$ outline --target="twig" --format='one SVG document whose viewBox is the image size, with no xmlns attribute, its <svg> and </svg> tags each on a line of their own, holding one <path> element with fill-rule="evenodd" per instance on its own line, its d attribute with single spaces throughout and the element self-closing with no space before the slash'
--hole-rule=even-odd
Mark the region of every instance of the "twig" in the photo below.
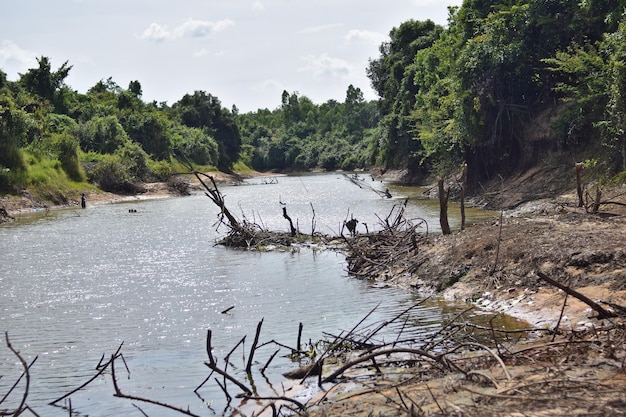
<svg viewBox="0 0 626 417">
<path fill-rule="evenodd" d="M 274 358 L 280 351 L 280 349 L 278 349 L 272 354 L 262 369 L 260 370 L 261 374 L 264 374 L 265 370 L 267 369 L 271 362 Z"/>
<path fill-rule="evenodd" d="M 345 364 L 326 377 L 322 379 L 322 383 L 331 382 L 334 380 L 348 369 L 358 364 L 369 361 L 378 356 L 384 355 L 385 356 L 395 353 L 406 353 L 419 355 L 436 362 L 441 362 L 444 355 L 435 355 L 421 349 L 409 348 L 391 348 L 389 349 L 381 350 L 358 358 Z"/>
<path fill-rule="evenodd" d="M 86 382 L 81 385 L 75 389 L 66 394 L 59 398 L 49 403 L 49 405 L 54 405 L 60 401 L 70 396 L 75 393 L 84 388 L 101 375 L 108 367 L 111 363 L 111 360 L 107 361 L 103 366 L 101 362 L 102 358 L 97 367 L 98 371 L 95 375 Z M 123 342 L 122 342 L 116 351 L 111 357 L 119 357 Z M 126 367 L 127 371 L 128 369 L 127 365 Z"/>
<path fill-rule="evenodd" d="M 556 326 L 555 325 L 553 336 L 551 341 L 554 342 L 560 325 L 564 312 L 569 294 L 567 293 L 566 292 L 563 303 L 558 320 Z"/>
</svg>

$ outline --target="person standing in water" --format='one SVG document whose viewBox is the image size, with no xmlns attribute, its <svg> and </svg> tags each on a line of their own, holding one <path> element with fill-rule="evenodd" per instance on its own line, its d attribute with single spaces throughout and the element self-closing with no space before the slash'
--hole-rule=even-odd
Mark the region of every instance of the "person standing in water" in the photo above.
<svg viewBox="0 0 626 417">
<path fill-rule="evenodd" d="M 86 197 L 84 193 L 81 196 L 81 206 L 83 209 L 86 208 Z"/>
</svg>

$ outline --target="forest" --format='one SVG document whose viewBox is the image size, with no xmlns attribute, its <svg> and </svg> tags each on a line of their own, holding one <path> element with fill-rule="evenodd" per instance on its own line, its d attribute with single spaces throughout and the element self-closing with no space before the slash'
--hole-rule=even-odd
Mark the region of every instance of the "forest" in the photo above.
<svg viewBox="0 0 626 417">
<path fill-rule="evenodd" d="M 0 192 L 9 193 L 50 188 L 76 190 L 92 187 L 119 193 L 135 193 L 139 182 L 164 181 L 183 168 L 179 161 L 191 161 L 199 170 L 246 171 L 352 170 L 374 168 L 408 170 L 411 180 L 446 176 L 467 165 L 469 186 L 526 169 L 551 154 L 568 154 L 573 161 L 592 166 L 603 178 L 622 178 L 626 167 L 626 0 L 513 0 L 507 1 L 465 0 L 462 6 L 450 8 L 447 26 L 410 19 L 389 30 L 389 39 L 379 46 L 379 56 L 371 58 L 366 71 L 379 100 L 365 101 L 361 89 L 348 85 L 344 102 L 332 100 L 319 104 L 296 92 L 283 91 L 275 108 L 240 114 L 237 108 L 225 109 L 217 97 L 199 89 L 172 104 L 142 101 L 141 81 L 132 81 L 125 89 L 110 78 L 98 81 L 84 94 L 64 83 L 73 66 L 68 61 L 55 68 L 45 55 L 37 59 L 38 65 L 11 82 L 0 68 Z"/>
</svg>

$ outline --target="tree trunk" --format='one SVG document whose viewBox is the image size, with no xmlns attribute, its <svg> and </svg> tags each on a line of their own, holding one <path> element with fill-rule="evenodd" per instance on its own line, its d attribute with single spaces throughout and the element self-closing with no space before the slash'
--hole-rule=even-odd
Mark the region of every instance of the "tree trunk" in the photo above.
<svg viewBox="0 0 626 417">
<path fill-rule="evenodd" d="M 464 164 L 462 170 L 462 174 L 460 182 L 460 200 L 461 222 L 461 230 L 464 230 L 465 228 L 466 217 L 464 200 L 466 191 L 467 181 L 467 171 L 468 169 L 467 164 Z"/>
<path fill-rule="evenodd" d="M 443 235 L 451 234 L 450 226 L 449 226 L 447 209 L 448 205 L 448 201 L 450 189 L 444 190 L 444 179 L 440 178 L 438 181 L 438 188 L 440 208 L 440 223 Z"/>
<path fill-rule="evenodd" d="M 582 207 L 584 206 L 583 195 L 583 191 L 581 175 L 583 167 L 583 163 L 576 163 L 575 165 L 576 177 L 577 188 L 578 202 L 578 207 Z"/>
</svg>

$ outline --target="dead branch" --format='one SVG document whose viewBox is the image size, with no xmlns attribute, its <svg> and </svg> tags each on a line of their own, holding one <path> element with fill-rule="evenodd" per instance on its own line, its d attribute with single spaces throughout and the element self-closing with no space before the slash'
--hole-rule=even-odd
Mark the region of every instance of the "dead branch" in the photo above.
<svg viewBox="0 0 626 417">
<path fill-rule="evenodd" d="M 598 313 L 597 319 L 601 319 L 619 317 L 614 313 L 606 310 L 597 303 L 580 293 L 556 281 L 549 277 L 545 274 L 537 270 L 537 275 L 543 280 L 556 287 L 562 290 L 566 293 L 576 298 L 586 304 Z"/>
<path fill-rule="evenodd" d="M 110 361 L 112 380 L 114 387 L 115 392 L 114 396 L 116 397 L 123 398 L 135 401 L 139 401 L 151 404 L 178 412 L 179 413 L 194 417 L 201 417 L 198 415 L 194 414 L 189 411 L 173 406 L 169 404 L 141 397 L 126 394 L 122 393 L 117 383 L 115 372 L 115 362 L 116 356 L 112 354 Z"/>
<path fill-rule="evenodd" d="M 305 410 L 305 405 L 295 399 L 283 396 L 273 397 L 256 396 L 252 396 L 241 394 L 236 397 L 252 400 L 259 401 L 274 401 L 272 402 L 282 401 L 289 402 L 294 404 L 301 410 Z"/>
<path fill-rule="evenodd" d="M 322 383 L 332 382 L 334 381 L 347 370 L 361 363 L 370 361 L 378 356 L 387 356 L 396 353 L 405 353 L 418 355 L 437 363 L 444 364 L 444 355 L 435 355 L 422 349 L 397 347 L 399 348 L 393 348 L 377 351 L 360 357 L 345 364 L 333 372 L 329 375 L 322 379 Z"/>
<path fill-rule="evenodd" d="M 251 373 L 251 369 L 254 356 L 256 348 L 257 347 L 263 321 L 263 319 L 261 319 L 258 324 L 256 329 L 255 338 L 251 347 L 251 348 L 248 360 L 246 367 L 246 371 L 249 375 Z"/>
<path fill-rule="evenodd" d="M 49 403 L 49 405 L 55 405 L 62 400 L 69 397 L 84 388 L 92 382 L 102 374 L 111 364 L 111 359 L 104 364 L 102 364 L 102 358 L 96 368 L 98 371 L 94 376 L 84 383 L 78 387 L 55 400 Z M 120 353 L 123 343 L 122 342 L 116 351 L 111 357 L 118 357 L 122 354 Z M 125 363 L 127 371 L 129 370 Z"/>
<path fill-rule="evenodd" d="M 296 236 L 296 229 L 293 224 L 293 222 L 291 218 L 287 213 L 287 210 L 285 205 L 283 205 L 282 209 L 283 215 L 283 219 L 284 217 L 287 221 L 288 220 L 290 228 L 290 233 L 292 237 Z"/>
<path fill-rule="evenodd" d="M 23 369 L 23 374 L 25 378 L 25 383 L 24 392 L 22 396 L 21 402 L 15 410 L 3 415 L 10 415 L 17 416 L 21 414 L 26 408 L 26 400 L 28 396 L 29 392 L 30 382 L 30 371 L 29 366 L 16 349 L 12 345 L 10 342 L 8 332 L 5 332 L 5 340 L 7 348 L 17 357 Z M 15 387 L 18 384 L 16 383 L 2 400 L 3 401 Z"/>
<path fill-rule="evenodd" d="M 246 393 L 251 395 L 252 391 L 246 386 L 235 378 L 230 375 L 218 367 L 214 357 L 212 353 L 211 339 L 212 333 L 210 329 L 207 332 L 207 340 L 206 344 L 207 348 L 207 353 L 209 357 L 209 361 L 204 364 L 213 371 L 227 379 L 237 385 L 240 389 Z"/>
</svg>

